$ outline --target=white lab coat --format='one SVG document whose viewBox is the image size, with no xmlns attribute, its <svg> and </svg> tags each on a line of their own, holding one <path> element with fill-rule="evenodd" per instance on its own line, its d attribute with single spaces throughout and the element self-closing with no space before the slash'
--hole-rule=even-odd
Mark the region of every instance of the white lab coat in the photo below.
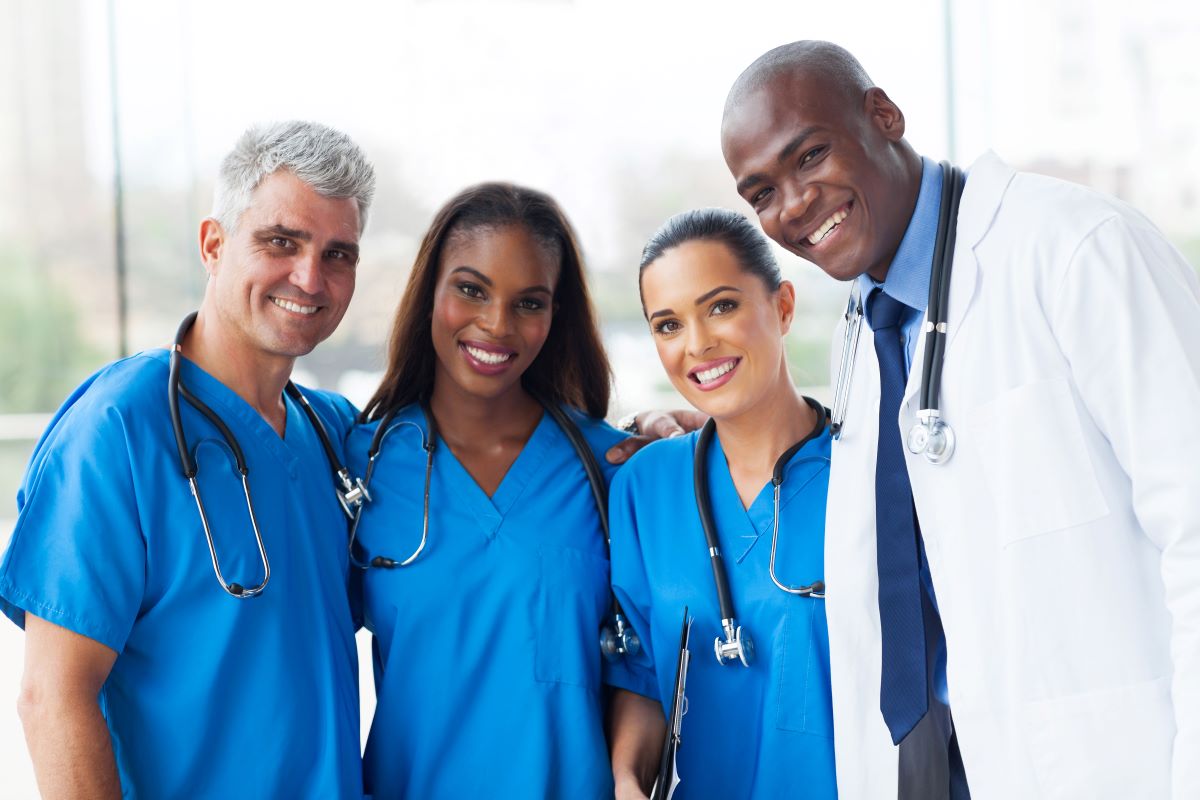
<svg viewBox="0 0 1200 800">
<path fill-rule="evenodd" d="M 908 468 L 947 639 L 950 702 L 973 798 L 1173 798 L 1200 799 L 1200 284 L 1193 270 L 1143 216 L 1111 198 L 1054 179 L 1015 172 L 990 153 L 970 167 L 958 223 L 941 396 L 944 417 L 957 432 L 957 453 L 941 467 L 908 454 Z M 862 325 L 844 435 L 834 444 L 827 520 L 826 569 L 838 780 L 842 798 L 895 798 L 897 757 L 878 708 L 880 669 L 874 494 L 879 382 L 872 332 Z M 898 422 L 902 437 L 916 421 L 924 340 L 919 340 Z M 842 339 L 841 329 L 834 337 L 834 377 Z"/>
</svg>

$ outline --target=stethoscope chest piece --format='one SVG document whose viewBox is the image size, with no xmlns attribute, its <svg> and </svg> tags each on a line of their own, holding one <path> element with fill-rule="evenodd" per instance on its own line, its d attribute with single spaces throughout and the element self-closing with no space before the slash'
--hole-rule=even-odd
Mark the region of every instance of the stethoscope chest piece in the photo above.
<svg viewBox="0 0 1200 800">
<path fill-rule="evenodd" d="M 932 464 L 939 465 L 948 461 L 953 455 L 955 448 L 955 436 L 953 428 L 936 416 L 929 415 L 910 429 L 907 439 L 907 448 L 915 455 L 923 455 Z"/>
<path fill-rule="evenodd" d="M 614 615 L 613 624 L 606 624 L 601 628 L 600 645 L 602 654 L 609 662 L 614 662 L 624 656 L 632 656 L 637 654 L 641 649 L 640 639 L 632 628 L 628 626 L 622 614 L 618 613 Z"/>
<path fill-rule="evenodd" d="M 715 638 L 714 649 L 717 660 L 722 666 L 738 661 L 745 667 L 750 667 L 755 658 L 755 649 L 753 638 L 740 626 L 734 626 L 723 621 L 726 636 L 723 640 L 720 636 Z"/>
</svg>

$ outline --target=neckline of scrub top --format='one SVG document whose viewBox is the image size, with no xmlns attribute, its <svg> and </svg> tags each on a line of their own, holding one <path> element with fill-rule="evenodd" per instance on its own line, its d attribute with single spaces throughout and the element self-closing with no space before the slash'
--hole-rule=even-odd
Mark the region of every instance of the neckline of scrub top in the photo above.
<svg viewBox="0 0 1200 800">
<path fill-rule="evenodd" d="M 528 488 L 532 479 L 543 465 L 556 425 L 544 410 L 540 420 L 518 455 L 506 472 L 493 495 L 489 496 L 461 462 L 440 434 L 438 451 L 444 454 L 446 467 L 451 474 L 452 485 L 460 487 L 461 498 L 470 505 L 489 537 L 494 536 L 504 518 Z"/>
<path fill-rule="evenodd" d="M 298 432 L 298 426 L 312 424 L 289 396 L 283 395 L 286 413 L 285 433 L 282 438 L 262 415 L 233 390 L 194 362 L 183 356 L 181 379 L 191 392 L 215 410 L 237 436 L 247 432 L 280 463 L 285 465 L 291 478 L 296 478 L 299 458 L 292 448 L 304 435 Z M 170 353 L 163 348 L 144 352 L 148 356 L 169 366 Z M 241 430 L 231 425 L 231 419 L 239 421 Z M 190 406 L 185 400 L 181 400 L 181 406 Z M 195 444 L 189 436 L 189 444 Z"/>
<path fill-rule="evenodd" d="M 718 531 L 728 531 L 724 546 L 736 554 L 735 562 L 739 563 L 744 560 L 764 534 L 771 532 L 774 519 L 773 485 L 769 478 L 749 507 L 744 507 L 733 480 L 718 432 L 714 431 L 713 440 L 707 454 L 708 461 L 707 468 Z M 829 458 L 820 452 L 829 435 L 827 426 L 824 431 L 802 446 L 787 462 L 780 494 L 780 512 L 782 516 L 789 503 L 816 477 L 829 468 Z M 748 525 L 753 532 L 753 536 L 739 535 L 748 540 L 745 548 L 739 552 L 732 546 L 739 531 L 744 531 Z M 722 526 L 721 517 L 727 521 Z"/>
</svg>

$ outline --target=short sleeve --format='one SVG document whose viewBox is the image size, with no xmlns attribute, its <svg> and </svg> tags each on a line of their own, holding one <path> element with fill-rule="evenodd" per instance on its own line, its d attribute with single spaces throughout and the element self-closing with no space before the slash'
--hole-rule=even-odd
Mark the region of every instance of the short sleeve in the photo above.
<svg viewBox="0 0 1200 800">
<path fill-rule="evenodd" d="M 643 562 L 632 493 L 635 487 L 632 469 L 619 470 L 612 484 L 609 497 L 609 514 L 611 545 L 611 578 L 614 594 L 628 623 L 638 635 L 641 645 L 639 653 L 622 659 L 619 671 L 613 667 L 605 677 L 607 684 L 630 690 L 661 703 L 655 670 L 651 639 L 651 593 Z"/>
<path fill-rule="evenodd" d="M 120 414 L 113 408 L 88 411 L 78 406 L 58 418 L 42 440 L 31 462 L 22 487 L 17 523 L 0 569 L 0 605 L 8 617 L 23 628 L 26 612 L 100 642 L 119 653 L 123 648 L 142 604 L 145 589 L 146 551 L 132 479 L 127 432 Z"/>
</svg>

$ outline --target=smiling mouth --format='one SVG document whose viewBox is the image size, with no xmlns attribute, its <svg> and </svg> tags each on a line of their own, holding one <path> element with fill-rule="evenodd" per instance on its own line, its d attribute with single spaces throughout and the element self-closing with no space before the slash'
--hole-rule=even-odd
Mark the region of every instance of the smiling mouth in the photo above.
<svg viewBox="0 0 1200 800">
<path fill-rule="evenodd" d="M 818 245 L 834 232 L 850 213 L 853 203 L 852 201 L 838 208 L 811 233 L 802 239 L 802 243 L 810 247 Z"/>
<path fill-rule="evenodd" d="M 304 305 L 285 299 L 271 296 L 270 299 L 275 305 L 287 311 L 304 315 L 310 315 L 319 310 L 319 306 L 311 305 Z"/>
<path fill-rule="evenodd" d="M 457 344 L 470 365 L 477 371 L 487 375 L 495 375 L 505 371 L 516 358 L 519 353 L 511 348 L 503 347 L 481 342 L 469 342 L 461 341 Z"/>
<path fill-rule="evenodd" d="M 737 367 L 740 362 L 741 358 L 728 358 L 701 368 L 693 368 L 688 374 L 688 378 L 703 388 L 713 387 Z"/>
<path fill-rule="evenodd" d="M 516 353 L 504 353 L 487 351 L 464 343 L 462 346 L 467 353 L 477 360 L 485 364 L 492 365 L 496 365 L 504 363 L 515 357 Z"/>
</svg>

